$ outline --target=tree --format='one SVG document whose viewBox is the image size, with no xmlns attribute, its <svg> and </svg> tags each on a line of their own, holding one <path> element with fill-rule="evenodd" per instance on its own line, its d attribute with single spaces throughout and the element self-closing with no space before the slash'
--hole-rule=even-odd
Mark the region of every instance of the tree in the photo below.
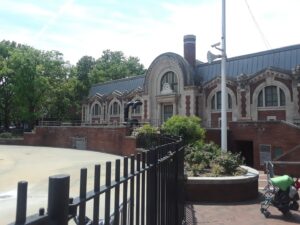
<svg viewBox="0 0 300 225">
<path fill-rule="evenodd" d="M 44 71 L 41 65 L 41 52 L 35 49 L 28 46 L 22 46 L 14 50 L 9 60 L 10 67 L 13 69 L 14 73 L 13 81 L 14 99 L 14 103 L 17 108 L 16 112 L 16 117 L 21 121 L 25 121 L 29 124 L 29 128 L 33 128 L 35 121 L 40 115 L 41 104 L 46 100 L 49 83 L 45 76 L 43 76 Z"/>
<path fill-rule="evenodd" d="M 139 63 L 139 59 L 135 57 L 131 57 L 127 58 L 124 55 L 122 51 L 117 51 L 105 50 L 100 58 L 96 60 L 95 66 L 94 67 L 90 74 L 90 80 L 92 83 L 96 83 L 119 79 L 127 77 L 132 76 L 143 74 L 145 70 L 143 65 Z"/>
<path fill-rule="evenodd" d="M 78 98 L 81 100 L 86 97 L 87 97 L 91 84 L 89 77 L 89 73 L 91 72 L 94 67 L 95 63 L 95 59 L 93 57 L 89 56 L 84 56 L 77 62 L 76 66 L 77 72 L 77 78 L 79 82 L 77 82 L 76 90 L 77 92 Z"/>
<path fill-rule="evenodd" d="M 12 118 L 13 104 L 13 85 L 12 81 L 13 75 L 13 71 L 10 67 L 9 69 L 8 60 L 9 59 L 12 49 L 16 48 L 16 42 L 4 41 L 0 42 L 0 126 L 3 122 L 4 128 L 6 130 L 8 130 Z"/>
</svg>

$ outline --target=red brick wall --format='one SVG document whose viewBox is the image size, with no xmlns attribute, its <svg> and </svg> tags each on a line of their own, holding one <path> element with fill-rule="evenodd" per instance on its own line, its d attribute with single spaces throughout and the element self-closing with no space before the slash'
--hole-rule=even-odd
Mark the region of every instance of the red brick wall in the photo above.
<svg viewBox="0 0 300 225">
<path fill-rule="evenodd" d="M 212 141 L 213 142 L 219 145 L 220 147 L 221 145 L 221 130 L 219 129 L 206 129 L 205 138 L 205 142 L 207 142 L 208 143 Z"/>
<path fill-rule="evenodd" d="M 196 116 L 200 117 L 198 116 L 200 116 L 199 109 L 199 96 L 196 96 L 195 102 L 196 112 L 195 111 Z"/>
<path fill-rule="evenodd" d="M 219 112 L 217 113 L 211 113 L 211 127 L 215 128 L 220 127 L 219 124 L 219 122 L 218 121 L 221 116 L 221 113 Z M 227 112 L 227 123 L 231 121 L 232 121 L 232 112 Z"/>
<path fill-rule="evenodd" d="M 267 120 L 267 116 L 276 116 L 276 120 L 286 120 L 286 111 L 284 110 L 268 110 L 264 111 L 258 111 L 258 120 Z"/>
<path fill-rule="evenodd" d="M 144 119 L 147 119 L 147 106 L 148 108 L 147 102 L 148 104 L 147 100 L 144 100 Z"/>
<path fill-rule="evenodd" d="M 186 96 L 186 116 L 190 116 L 190 96 Z"/>
<path fill-rule="evenodd" d="M 300 129 L 289 125 L 279 121 L 270 121 L 266 122 L 232 122 L 229 124 L 231 141 L 253 141 L 254 167 L 258 169 L 263 168 L 260 166 L 259 149 L 259 144 L 266 144 L 271 145 L 271 151 L 274 156 L 274 147 L 280 147 L 284 153 L 286 153 L 296 146 L 300 144 Z"/>
<path fill-rule="evenodd" d="M 241 94 L 241 113 L 242 117 L 246 117 L 247 114 L 246 109 L 246 95 L 245 91 L 242 91 Z"/>
<path fill-rule="evenodd" d="M 24 133 L 24 145 L 45 146 L 71 148 L 72 148 L 72 137 L 85 137 L 87 141 L 87 149 L 99 151 L 113 154 L 124 155 L 131 154 L 135 152 L 135 138 L 126 137 L 128 131 L 126 127 L 108 128 L 110 127 L 36 127 L 35 132 L 33 133 Z"/>
</svg>

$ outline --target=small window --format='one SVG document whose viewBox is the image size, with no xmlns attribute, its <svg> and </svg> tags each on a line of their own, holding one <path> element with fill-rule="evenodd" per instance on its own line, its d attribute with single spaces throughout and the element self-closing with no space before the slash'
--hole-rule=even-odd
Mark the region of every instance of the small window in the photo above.
<svg viewBox="0 0 300 225">
<path fill-rule="evenodd" d="M 217 110 L 221 110 L 221 91 L 219 91 L 212 97 L 211 102 L 211 109 L 215 110 L 215 109 Z M 229 93 L 226 95 L 228 95 L 227 104 L 227 109 L 232 109 L 232 99 Z"/>
<path fill-rule="evenodd" d="M 285 106 L 286 104 L 284 91 L 280 88 L 276 86 L 268 86 L 264 88 L 263 88 L 258 95 L 258 102 L 257 106 L 260 107 L 272 107 Z"/>
<path fill-rule="evenodd" d="M 95 116 L 99 116 L 101 113 L 101 109 L 99 104 L 97 103 L 93 105 L 95 106 L 92 107 L 92 115 Z"/>
<path fill-rule="evenodd" d="M 259 144 L 260 158 L 260 165 L 264 165 L 266 161 L 271 161 L 271 145 L 261 144 L 260 146 Z"/>
<path fill-rule="evenodd" d="M 110 110 L 110 114 L 113 115 L 119 115 L 120 113 L 120 105 L 116 102 L 115 102 L 111 105 Z"/>
</svg>

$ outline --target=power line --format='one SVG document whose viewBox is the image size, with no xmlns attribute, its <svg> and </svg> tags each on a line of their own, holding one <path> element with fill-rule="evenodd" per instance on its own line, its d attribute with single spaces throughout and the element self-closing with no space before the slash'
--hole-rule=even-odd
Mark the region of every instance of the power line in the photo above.
<svg viewBox="0 0 300 225">
<path fill-rule="evenodd" d="M 263 32 L 260 27 L 250 7 L 247 0 L 245 0 L 245 3 L 247 7 L 253 21 L 256 27 L 259 32 L 262 39 L 267 49 L 271 49 L 271 46 Z"/>
</svg>

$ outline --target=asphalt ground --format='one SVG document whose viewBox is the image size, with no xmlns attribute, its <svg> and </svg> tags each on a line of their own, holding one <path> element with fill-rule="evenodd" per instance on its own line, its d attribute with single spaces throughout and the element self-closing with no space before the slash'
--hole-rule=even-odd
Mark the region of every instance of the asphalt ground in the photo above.
<svg viewBox="0 0 300 225">
<path fill-rule="evenodd" d="M 88 168 L 88 174 L 87 191 L 93 190 L 93 177 L 95 164 L 101 164 L 101 184 L 105 183 L 105 161 L 114 161 L 120 157 L 114 155 L 90 151 L 81 151 L 73 149 L 42 147 L 22 146 L 0 145 L 0 225 L 7 224 L 15 221 L 17 185 L 18 181 L 28 181 L 27 215 L 36 214 L 41 207 L 47 208 L 47 204 L 48 180 L 49 176 L 61 174 L 66 174 L 70 175 L 70 196 L 75 197 L 79 196 L 80 168 Z M 86 209 L 92 208 L 92 204 L 89 204 Z M 114 163 L 112 163 L 112 172 L 114 169 Z M 111 177 L 114 178 L 114 172 Z"/>
</svg>

